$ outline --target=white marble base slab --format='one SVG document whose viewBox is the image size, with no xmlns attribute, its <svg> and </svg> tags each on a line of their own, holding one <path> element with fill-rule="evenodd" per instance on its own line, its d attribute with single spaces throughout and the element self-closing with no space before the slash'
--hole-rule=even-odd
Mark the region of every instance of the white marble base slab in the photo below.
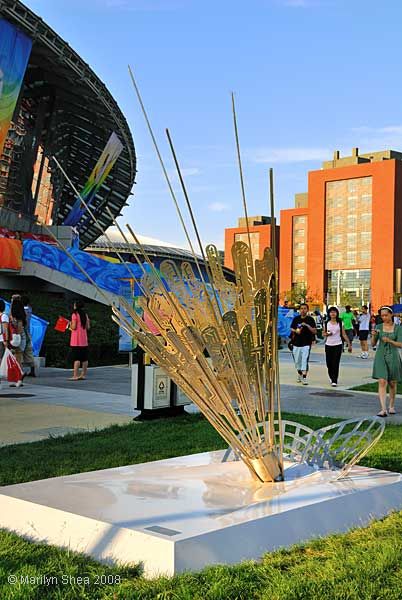
<svg viewBox="0 0 402 600">
<path fill-rule="evenodd" d="M 137 563 L 142 561 L 146 576 L 177 573 L 219 563 L 235 563 L 247 559 L 258 559 L 264 552 L 335 532 L 343 532 L 402 508 L 402 475 L 356 466 L 347 479 L 333 481 L 334 472 L 313 470 L 303 466 L 288 469 L 286 483 L 260 484 L 252 480 L 246 467 L 240 462 L 222 463 L 223 450 L 159 461 L 8 486 L 0 488 L 0 527 L 14 531 L 26 537 L 83 552 L 99 560 Z"/>
</svg>

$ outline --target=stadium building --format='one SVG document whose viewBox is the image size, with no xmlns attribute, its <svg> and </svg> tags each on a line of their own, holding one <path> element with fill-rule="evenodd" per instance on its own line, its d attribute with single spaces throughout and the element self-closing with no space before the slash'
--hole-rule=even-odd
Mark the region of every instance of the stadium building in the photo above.
<svg viewBox="0 0 402 600">
<path fill-rule="evenodd" d="M 37 234 L 44 233 L 38 226 L 39 221 L 52 226 L 67 224 L 77 199 L 68 181 L 52 159 L 55 156 L 78 191 L 83 191 L 111 135 L 121 144 L 120 152 L 106 178 L 101 181 L 91 202 L 91 207 L 104 230 L 112 223 L 105 206 L 117 217 L 125 205 L 133 187 L 136 171 L 136 156 L 132 137 L 125 118 L 107 87 L 77 53 L 39 17 L 17 0 L 1 0 L 0 5 L 0 226 L 15 231 Z M 99 229 L 89 214 L 84 214 L 79 223 L 80 244 L 83 248 L 99 236 Z M 12 114 L 6 114 L 12 106 Z"/>
<path fill-rule="evenodd" d="M 110 247 L 100 235 L 100 228 L 105 232 L 125 206 L 132 191 L 136 173 L 136 159 L 133 141 L 127 122 L 112 95 L 84 60 L 39 17 L 17 0 L 0 0 L 0 289 L 24 291 L 69 292 L 106 304 L 110 301 L 117 302 L 122 289 L 126 288 L 134 267 L 117 263 L 115 250 L 128 263 L 136 262 L 131 249 L 120 242 Z M 194 263 L 192 255 L 185 250 L 155 246 L 145 248 L 157 268 L 164 259 Z M 64 246 L 70 248 L 68 257 L 56 244 L 53 235 Z M 77 265 L 82 267 L 102 293 L 91 284 Z"/>
</svg>

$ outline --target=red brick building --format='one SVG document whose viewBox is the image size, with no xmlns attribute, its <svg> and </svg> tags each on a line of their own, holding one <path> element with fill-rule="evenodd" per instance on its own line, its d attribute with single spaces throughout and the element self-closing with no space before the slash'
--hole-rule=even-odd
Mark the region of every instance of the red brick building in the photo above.
<svg viewBox="0 0 402 600">
<path fill-rule="evenodd" d="M 308 172 L 308 194 L 296 195 L 296 208 L 280 211 L 280 290 L 283 298 L 293 287 L 306 287 L 313 304 L 332 303 L 342 305 L 349 303 L 355 306 L 370 302 L 375 309 L 384 304 L 393 304 L 396 289 L 395 270 L 402 267 L 402 154 L 391 150 L 360 155 L 356 147 L 349 157 L 341 158 L 339 152 L 335 151 L 333 160 L 324 162 L 321 170 Z"/>
<path fill-rule="evenodd" d="M 264 216 L 257 216 L 255 217 L 249 217 L 248 222 L 251 241 L 252 252 L 254 260 L 263 258 L 264 249 L 271 246 L 271 218 Z M 238 223 L 238 227 L 225 229 L 225 253 L 224 266 L 233 269 L 233 262 L 231 253 L 231 249 L 234 242 L 241 241 L 248 243 L 247 223 L 245 218 L 239 218 Z M 276 229 L 276 256 L 279 257 L 279 248 L 280 242 L 279 227 L 277 224 Z"/>
</svg>

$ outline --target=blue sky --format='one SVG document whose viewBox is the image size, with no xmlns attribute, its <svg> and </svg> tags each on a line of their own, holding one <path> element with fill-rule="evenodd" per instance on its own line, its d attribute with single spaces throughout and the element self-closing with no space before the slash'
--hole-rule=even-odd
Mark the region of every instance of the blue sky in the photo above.
<svg viewBox="0 0 402 600">
<path fill-rule="evenodd" d="M 330 159 L 335 148 L 349 154 L 354 145 L 364 152 L 389 148 L 402 150 L 402 73 L 400 63 L 402 52 L 402 2 L 398 0 L 228 0 L 34 0 L 26 0 L 26 4 L 52 26 L 90 65 L 116 98 L 130 125 L 138 158 L 137 185 L 120 222 L 130 222 L 138 233 L 185 246 L 185 237 L 179 225 L 128 76 L 127 63 L 131 64 L 168 168 L 174 172 L 164 132 L 167 126 L 172 135 L 204 242 L 215 242 L 222 248 L 225 226 L 235 226 L 242 209 L 231 112 L 230 93 L 235 92 L 249 214 L 266 214 L 268 203 L 268 168 L 273 166 L 275 174 L 277 211 L 294 206 L 293 193 L 307 191 L 307 171 L 320 168 L 322 160 Z"/>
</svg>

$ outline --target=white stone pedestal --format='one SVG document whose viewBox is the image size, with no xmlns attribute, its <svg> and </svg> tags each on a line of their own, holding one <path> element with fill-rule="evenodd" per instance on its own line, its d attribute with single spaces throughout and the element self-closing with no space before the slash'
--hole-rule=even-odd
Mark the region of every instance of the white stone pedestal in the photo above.
<svg viewBox="0 0 402 600">
<path fill-rule="evenodd" d="M 391 511 L 402 508 L 402 475 L 356 466 L 345 480 L 334 481 L 335 472 L 317 471 L 301 465 L 288 469 L 286 483 L 260 484 L 252 480 L 246 467 L 240 462 L 222 463 L 223 450 L 130 466 L 37 481 L 0 488 L 0 526 L 30 538 L 84 552 L 101 561 L 142 562 L 147 576 L 178 573 L 187 570 L 197 570 L 211 564 L 240 562 L 245 559 L 258 559 L 264 552 L 328 534 L 367 524 L 371 519 L 382 517 Z"/>
</svg>

